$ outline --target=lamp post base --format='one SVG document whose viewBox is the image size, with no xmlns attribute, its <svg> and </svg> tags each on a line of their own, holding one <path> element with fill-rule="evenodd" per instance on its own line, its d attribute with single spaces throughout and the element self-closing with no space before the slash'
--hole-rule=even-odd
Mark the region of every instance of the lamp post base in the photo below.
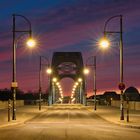
<svg viewBox="0 0 140 140">
<path fill-rule="evenodd" d="M 121 98 L 120 108 L 121 112 L 119 113 L 121 113 L 120 120 L 124 120 L 124 104 L 123 95 L 123 91 L 121 89 L 121 96 L 120 94 Z"/>
<path fill-rule="evenodd" d="M 12 120 L 16 120 L 16 88 L 13 88 L 13 113 Z"/>
</svg>

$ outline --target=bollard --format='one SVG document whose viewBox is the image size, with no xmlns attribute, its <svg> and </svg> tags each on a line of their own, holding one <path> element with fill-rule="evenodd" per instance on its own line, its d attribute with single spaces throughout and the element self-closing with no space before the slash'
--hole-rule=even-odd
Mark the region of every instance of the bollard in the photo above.
<svg viewBox="0 0 140 140">
<path fill-rule="evenodd" d="M 129 122 L 129 99 L 130 98 L 126 97 L 127 103 L 127 122 Z"/>
<path fill-rule="evenodd" d="M 8 103 L 8 122 L 10 122 L 10 118 L 11 106 L 11 102 L 9 98 Z"/>
</svg>

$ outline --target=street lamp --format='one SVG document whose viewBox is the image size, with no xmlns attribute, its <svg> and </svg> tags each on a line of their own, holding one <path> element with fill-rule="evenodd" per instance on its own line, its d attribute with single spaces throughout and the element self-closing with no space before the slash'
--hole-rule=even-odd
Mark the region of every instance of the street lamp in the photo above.
<svg viewBox="0 0 140 140">
<path fill-rule="evenodd" d="M 46 72 L 49 76 L 48 78 L 49 88 L 48 101 L 48 105 L 52 104 L 50 103 L 51 101 L 51 99 L 50 94 L 51 93 L 50 89 L 51 91 L 50 87 L 51 83 L 50 79 L 50 75 L 54 72 L 53 71 L 51 67 L 49 66 L 46 71 Z M 50 66 L 50 61 L 49 64 Z"/>
<path fill-rule="evenodd" d="M 82 103 L 82 80 L 83 82 L 82 78 L 78 78 L 79 85 L 79 89 L 80 99 L 80 103 Z"/>
<path fill-rule="evenodd" d="M 120 36 L 120 47 L 119 45 L 120 49 L 120 81 L 119 88 L 121 92 L 120 97 L 121 101 L 120 106 L 121 113 L 120 118 L 120 120 L 124 120 L 124 106 L 123 91 L 125 88 L 125 86 L 123 82 L 123 39 L 122 32 L 123 34 L 122 27 L 122 15 L 115 15 L 117 16 L 113 16 L 108 19 L 105 23 L 104 28 L 104 37 L 107 38 L 106 35 L 109 34 L 119 34 Z M 115 18 L 119 18 L 120 24 L 120 30 L 118 31 L 107 31 L 106 29 L 109 22 L 110 21 Z M 100 43 L 103 47 L 106 45 L 102 45 L 105 43 Z M 109 47 L 109 42 L 108 45 Z"/>
<path fill-rule="evenodd" d="M 28 47 L 32 49 L 36 44 L 35 39 L 34 41 L 31 37 L 30 39 L 28 39 L 27 43 L 26 43 Z"/>
<path fill-rule="evenodd" d="M 89 69 L 88 68 L 84 68 L 83 73 L 85 74 L 83 75 L 88 75 L 89 73 Z"/>
<path fill-rule="evenodd" d="M 85 101 L 85 105 L 87 105 L 86 96 L 87 98 L 87 83 L 85 79 L 85 94 L 86 92 L 84 100 Z M 86 66 L 83 70 L 83 74 L 86 75 L 88 75 L 90 71 L 89 70 Z"/>
<path fill-rule="evenodd" d="M 25 16 L 16 14 L 11 15 L 13 16 L 13 32 L 12 30 L 13 34 L 13 46 L 12 44 L 13 52 L 13 56 L 12 60 L 13 58 L 13 63 L 12 68 L 13 66 L 12 71 L 13 69 L 12 74 L 12 80 L 11 87 L 13 95 L 13 110 L 12 119 L 15 120 L 16 120 L 16 90 L 18 86 L 18 84 L 16 78 L 16 47 L 17 39 L 20 39 L 21 35 L 24 35 L 26 33 L 28 33 L 30 38 L 31 39 L 32 37 L 31 23 L 30 22 Z M 29 25 L 29 29 L 27 30 L 16 30 L 16 17 L 20 17 L 24 19 L 28 24 Z M 32 44 L 30 39 L 30 41 L 29 42 L 29 39 L 27 45 L 31 47 L 34 47 L 32 46 L 36 44 L 35 43 L 32 39 Z M 23 34 L 21 34 L 16 40 L 16 33 L 25 33 Z"/>
<path fill-rule="evenodd" d="M 46 72 L 48 73 L 46 74 L 52 74 L 52 69 L 51 68 L 47 68 Z"/>
<path fill-rule="evenodd" d="M 39 63 L 39 110 L 41 110 L 41 102 L 42 88 L 41 84 L 42 80 L 42 66 L 44 65 L 48 68 L 50 66 L 48 58 L 43 56 L 40 56 Z M 42 60 L 45 59 L 47 63 L 45 64 L 42 63 Z M 50 70 L 48 74 L 51 74 Z M 51 70 L 50 67 L 49 69 Z"/>
<path fill-rule="evenodd" d="M 93 75 L 94 81 L 94 86 L 93 84 L 94 90 L 93 88 L 94 94 L 94 110 L 98 109 L 97 108 L 96 95 L 97 88 L 96 87 L 96 56 L 91 56 L 87 58 L 86 62 L 86 66 L 93 67 L 94 77 Z"/>
<path fill-rule="evenodd" d="M 77 86 L 80 84 L 77 82 L 74 84 Z"/>
<path fill-rule="evenodd" d="M 57 82 L 57 78 L 55 76 L 52 80 L 53 82 Z"/>
<path fill-rule="evenodd" d="M 106 49 L 110 46 L 110 42 L 106 37 L 105 35 L 101 40 L 100 39 L 99 46 L 100 46 L 104 49 Z"/>
<path fill-rule="evenodd" d="M 82 82 L 82 78 L 78 78 L 78 81 L 79 83 Z"/>
<path fill-rule="evenodd" d="M 56 90 L 55 87 L 55 83 L 59 80 L 55 77 L 53 77 L 52 80 L 52 91 L 53 89 L 52 94 L 52 103 L 56 102 L 55 101 L 55 94 Z"/>
</svg>

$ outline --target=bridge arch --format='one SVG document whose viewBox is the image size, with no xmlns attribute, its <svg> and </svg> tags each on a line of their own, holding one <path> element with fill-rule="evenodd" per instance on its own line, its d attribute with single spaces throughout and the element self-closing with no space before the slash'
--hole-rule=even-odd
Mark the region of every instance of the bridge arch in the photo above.
<svg viewBox="0 0 140 140">
<path fill-rule="evenodd" d="M 53 82 L 53 78 L 56 77 L 58 81 L 60 81 L 65 78 L 71 78 L 76 82 L 79 77 L 83 79 L 82 80 L 79 92 L 78 91 L 75 93 L 75 97 L 78 103 L 85 104 L 86 100 L 85 93 L 85 80 L 83 72 L 84 65 L 83 64 L 83 60 L 81 52 L 54 52 L 53 55 L 51 65 L 53 72 L 53 73 L 50 78 L 49 102 L 49 105 L 54 104 L 58 98 L 58 96 L 57 97 L 56 99 L 56 94 L 58 95 L 58 94 L 60 93 L 56 93 L 55 89 L 54 91 L 55 86 Z M 81 98 L 78 97 L 81 96 Z"/>
</svg>

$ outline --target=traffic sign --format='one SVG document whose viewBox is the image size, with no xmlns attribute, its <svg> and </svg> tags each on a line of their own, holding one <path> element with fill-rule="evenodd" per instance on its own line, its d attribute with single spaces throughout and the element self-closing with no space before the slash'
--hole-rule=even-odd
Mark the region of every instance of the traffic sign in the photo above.
<svg viewBox="0 0 140 140">
<path fill-rule="evenodd" d="M 120 90 L 124 90 L 125 88 L 125 84 L 124 83 L 120 83 L 118 87 L 119 87 Z"/>
</svg>

